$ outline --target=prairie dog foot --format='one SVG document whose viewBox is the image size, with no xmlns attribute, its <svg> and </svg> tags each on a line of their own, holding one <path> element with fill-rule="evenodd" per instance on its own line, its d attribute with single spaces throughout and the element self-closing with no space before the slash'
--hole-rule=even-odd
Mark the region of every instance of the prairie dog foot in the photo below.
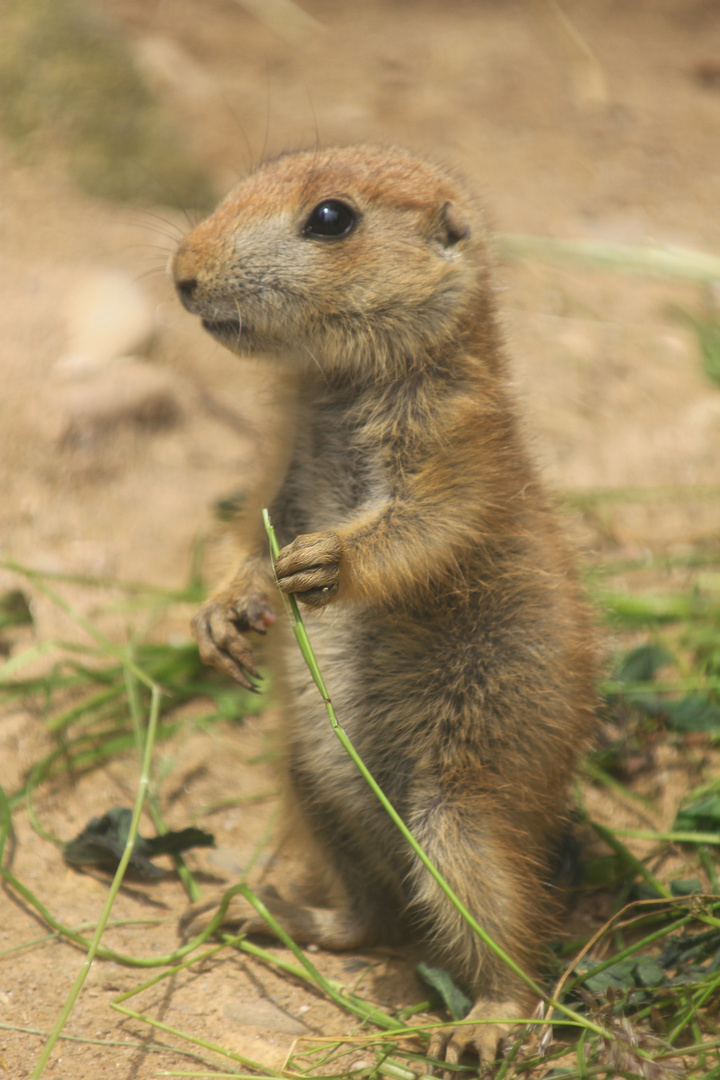
<svg viewBox="0 0 720 1080">
<path fill-rule="evenodd" d="M 450 1025 L 433 1033 L 428 1051 L 429 1057 L 455 1065 L 459 1063 L 466 1050 L 475 1050 L 479 1056 L 481 1068 L 486 1069 L 498 1056 L 502 1048 L 502 1044 L 518 1021 L 529 1012 L 514 1001 L 502 1001 L 478 999 L 462 1025 Z M 447 1080 L 456 1074 L 447 1069 L 442 1076 Z M 467 1023 L 476 1020 L 477 1024 Z"/>
<path fill-rule="evenodd" d="M 241 895 L 235 895 L 231 899 L 218 929 L 232 929 L 246 933 L 263 933 L 272 936 L 272 932 L 268 925 L 245 897 Z M 180 919 L 179 928 L 184 937 L 196 936 L 208 928 L 216 914 L 226 890 L 214 890 L 204 898 L 188 906 Z M 267 907 L 268 898 L 277 897 L 275 889 L 271 887 L 256 890 L 256 894 Z"/>
<path fill-rule="evenodd" d="M 276 621 L 266 594 L 259 591 L 249 591 L 232 585 L 209 598 L 199 609 L 192 620 L 192 629 L 202 660 L 206 663 L 219 669 L 249 690 L 256 691 L 252 680 L 260 678 L 254 662 L 252 649 L 245 635 L 250 629 L 262 634 Z"/>
<path fill-rule="evenodd" d="M 274 887 L 270 885 L 255 890 L 255 894 L 290 937 L 298 944 L 314 944 L 332 951 L 341 951 L 356 948 L 367 943 L 367 932 L 350 910 L 342 908 L 335 909 L 311 907 L 295 904 L 282 898 Z M 243 895 L 235 895 L 231 900 L 220 926 L 237 928 L 242 933 L 275 936 L 271 927 Z M 187 937 L 198 935 L 209 926 L 217 912 L 223 893 L 217 892 L 189 906 L 180 921 L 181 932 Z"/>
</svg>

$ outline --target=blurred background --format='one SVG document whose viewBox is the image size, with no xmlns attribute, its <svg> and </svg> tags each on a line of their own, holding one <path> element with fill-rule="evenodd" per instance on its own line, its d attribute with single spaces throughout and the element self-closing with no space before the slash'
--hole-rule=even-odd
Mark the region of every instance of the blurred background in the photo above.
<svg viewBox="0 0 720 1080">
<path fill-rule="evenodd" d="M 0 400 L 1 548 L 46 570 L 127 576 L 169 584 L 183 575 L 191 543 L 218 497 L 243 486 L 266 441 L 255 373 L 215 345 L 177 304 L 164 272 L 176 240 L 255 163 L 284 149 L 363 141 L 404 143 L 457 169 L 485 203 L 497 232 L 661 247 L 672 245 L 720 255 L 720 5 L 714 0 L 566 0 L 491 0 L 342 2 L 263 0 L 5 0 L 0 17 L 0 193 L 2 392 Z M 505 258 L 498 243 L 498 295 L 526 421 L 552 482 L 563 490 L 718 483 L 720 387 L 702 364 L 718 318 L 718 287 L 670 279 L 659 282 L 621 272 Z M 605 538 L 640 551 L 704 541 L 717 529 L 717 505 L 699 501 L 615 506 L 605 519 Z"/>
<path fill-rule="evenodd" d="M 256 163 L 285 150 L 364 141 L 405 144 L 454 168 L 483 202 L 496 235 L 496 286 L 520 408 L 535 454 L 563 503 L 602 615 L 604 640 L 617 652 L 601 749 L 588 767 L 587 808 L 605 826 L 720 829 L 717 791 L 720 666 L 720 2 L 716 0 L 221 0 L 2 0 L 0 27 L 0 653 L 6 657 L 0 752 L 18 846 L 13 869 L 63 922 L 94 925 L 106 886 L 65 868 L 55 846 L 112 805 L 133 805 L 140 715 L 150 699 L 140 683 L 163 687 L 162 742 L 153 779 L 154 802 L 177 827 L 207 817 L 219 846 L 200 858 L 206 882 L 233 881 L 256 857 L 272 826 L 275 781 L 265 765 L 273 715 L 235 722 L 258 706 L 200 666 L 188 622 L 203 591 L 225 570 L 224 526 L 273 452 L 267 365 L 238 359 L 213 342 L 178 304 L 165 269 L 179 239 Z M 357 1021 L 261 965 L 222 964 L 223 957 L 155 992 L 158 1016 L 279 1070 L 299 1034 L 347 1030 Z M 26 1076 L 81 960 L 65 943 L 26 949 L 39 932 L 26 893 L 23 902 L 4 906 L 0 952 L 0 1004 L 15 1027 L 0 1040 L 0 1067 Z M 149 1053 L 147 1031 L 109 1013 L 109 998 L 142 978 L 116 963 L 96 964 L 69 1028 L 91 1040 L 56 1053 L 53 1076 L 92 1080 L 104 1069 L 138 1080 L 178 1061 Z M 123 891 L 116 907 L 129 924 L 110 933 L 112 945 L 137 955 L 173 951 L 184 895 L 171 875 L 165 883 Z M 718 887 L 712 860 L 702 845 L 693 867 L 644 834 L 632 849 L 665 875 L 692 879 L 688 890 Z M 364 988 L 389 1008 L 426 998 L 408 964 L 374 962 Z M 614 840 L 594 881 L 628 894 L 638 867 Z M 616 900 L 610 892 L 581 901 L 576 938 L 596 932 Z M 323 954 L 315 958 L 329 977 L 351 983 L 366 962 Z M 697 784 L 716 801 L 690 818 L 675 817 L 682 798 Z M 644 689 L 642 701 L 617 694 L 621 680 Z M 672 678 L 651 696 L 645 684 L 659 671 Z M 663 275 L 630 271 L 662 261 Z M 41 573 L 12 572 L 16 562 Z M 150 913 L 157 925 L 135 926 Z"/>
</svg>

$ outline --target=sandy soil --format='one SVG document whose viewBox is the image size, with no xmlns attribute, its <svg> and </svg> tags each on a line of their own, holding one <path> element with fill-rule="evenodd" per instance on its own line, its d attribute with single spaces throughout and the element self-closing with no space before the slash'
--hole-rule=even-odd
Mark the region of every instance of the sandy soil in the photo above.
<svg viewBox="0 0 720 1080">
<path fill-rule="evenodd" d="M 300 146 L 369 140 L 403 142 L 454 165 L 472 182 L 500 231 L 666 244 L 720 253 L 720 76 L 720 9 L 711 0 L 656 0 L 628 5 L 609 0 L 577 0 L 564 6 L 571 23 L 551 3 L 371 0 L 350 5 L 314 0 L 305 6 L 320 25 L 287 38 L 228 0 L 108 0 L 108 8 L 126 28 L 142 70 L 175 110 L 221 192 L 261 156 Z M 64 573 L 114 576 L 172 586 L 183 584 L 194 538 L 210 534 L 212 504 L 255 477 L 269 445 L 261 376 L 215 346 L 175 301 L 162 267 L 187 222 L 170 210 L 156 216 L 88 199 L 50 166 L 22 166 L 7 149 L 0 158 L 0 331 L 3 391 L 0 400 L 0 551 L 34 567 Z M 525 421 L 550 481 L 560 490 L 720 483 L 720 389 L 703 375 L 696 340 L 671 308 L 699 313 L 719 299 L 696 286 L 517 263 L 498 267 L 499 293 Z M 222 954 L 131 1001 L 164 1022 L 277 1068 L 299 1035 L 350 1031 L 348 1016 L 255 963 Z M 210 884 L 234 880 L 273 814 L 273 778 L 262 758 L 272 724 L 258 719 L 162 748 L 175 767 L 164 792 L 168 821 L 180 827 L 220 796 L 263 797 L 198 820 L 217 834 L 218 849 L 189 856 Z M 68 383 L 55 366 L 70 347 L 69 302 L 88 278 L 110 268 L 140 281 L 153 313 L 154 343 L 140 367 L 154 370 L 126 411 L 107 409 L 108 384 Z M 177 1046 L 177 1040 L 109 1010 L 110 998 L 141 981 L 142 973 L 98 960 L 66 1029 L 67 1035 L 118 1041 L 116 1045 L 61 1042 L 48 1076 L 85 1080 L 105 1074 L 140 1080 L 189 1062 L 144 1048 L 146 1039 Z M 29 1032 L 0 1029 L 0 1071 L 13 1078 L 29 1074 L 47 1032 L 78 970 L 83 956 L 64 943 L 47 941 L 0 959 L 0 1018 Z M 574 522 L 585 555 L 681 552 L 718 541 L 718 501 L 661 499 L 612 507 L 601 520 Z M 97 918 L 107 886 L 64 867 L 55 846 L 38 838 L 19 811 L 13 870 L 67 924 Z M 153 922 L 110 930 L 107 944 L 140 957 L 172 951 L 185 894 L 172 878 L 156 886 L 124 889 L 114 918 Z M 137 770 L 130 758 L 37 798 L 43 825 L 66 839 L 105 806 L 130 803 Z M 0 718 L 3 783 L 12 791 L 43 745 L 36 717 L 22 712 Z M 363 990 L 388 1006 L 423 998 L 406 961 L 375 957 Z M 42 925 L 18 900 L 0 892 L 0 950 L 41 937 Z M 47 599 L 32 595 L 37 639 L 80 634 Z M 316 955 L 322 971 L 349 985 L 365 967 L 359 958 Z M 659 816 L 670 821 L 682 787 L 665 778 Z M 87 614 L 98 608 L 97 591 L 68 587 L 64 593 Z M 188 611 L 174 613 L 173 632 L 186 636 Z M 102 626 L 121 635 L 127 618 L 115 615 Z M 0 589 L 18 585 L 10 573 L 1 573 Z"/>
</svg>

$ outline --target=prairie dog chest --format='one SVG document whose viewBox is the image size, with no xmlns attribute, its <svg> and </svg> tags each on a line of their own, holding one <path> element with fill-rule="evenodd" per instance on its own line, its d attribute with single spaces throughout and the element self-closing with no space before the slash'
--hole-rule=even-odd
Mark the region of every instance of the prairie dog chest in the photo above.
<svg viewBox="0 0 720 1080">
<path fill-rule="evenodd" d="M 317 530 L 342 523 L 369 504 L 382 500 L 386 494 L 391 480 L 381 447 L 368 445 L 361 426 L 357 422 L 352 405 L 340 397 L 326 393 L 320 399 L 301 406 L 295 446 L 280 499 L 287 527 L 296 532 Z"/>
</svg>

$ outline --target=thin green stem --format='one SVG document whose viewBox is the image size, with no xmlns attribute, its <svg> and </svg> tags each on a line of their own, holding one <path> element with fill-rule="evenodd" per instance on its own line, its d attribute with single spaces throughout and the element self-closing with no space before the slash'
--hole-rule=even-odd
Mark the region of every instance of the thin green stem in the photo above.
<svg viewBox="0 0 720 1080">
<path fill-rule="evenodd" d="M 390 1017 L 381 1010 L 351 995 L 339 992 L 334 983 L 324 977 L 268 910 L 261 900 L 246 886 L 242 884 L 230 889 L 231 894 L 239 893 L 247 899 L 268 925 L 276 937 L 286 945 L 309 975 L 314 983 L 332 1000 L 337 1004 L 353 1013 L 365 1021 L 370 1021 L 389 1030 L 403 1031 L 405 1026 L 402 1022 Z"/>
<path fill-rule="evenodd" d="M 0 960 L 14 953 L 29 949 L 36 948 L 57 940 L 64 936 L 59 930 L 36 938 L 30 939 L 12 947 L 0 951 Z M 108 928 L 113 928 L 131 926 L 157 926 L 161 924 L 162 919 L 127 919 L 125 920 L 113 920 L 108 922 Z M 77 932 L 86 929 L 93 929 L 97 924 L 93 921 L 88 921 L 77 925 L 70 930 Z"/>
<path fill-rule="evenodd" d="M 26 577 L 61 610 L 86 631 L 105 651 L 113 656 L 126 668 L 134 674 L 137 679 L 154 693 L 156 688 L 155 683 L 144 671 L 127 656 L 126 651 L 115 645 L 99 631 L 94 625 L 43 581 L 44 575 L 26 568 L 9 558 L 5 558 L 0 562 L 4 567 Z"/>
<path fill-rule="evenodd" d="M 670 934 L 694 921 L 694 916 L 685 916 L 669 924 L 665 924 L 661 929 L 619 952 L 614 955 L 609 959 L 596 965 L 590 970 L 579 975 L 567 982 L 564 989 L 566 994 L 570 992 L 576 987 L 580 985 L 588 978 L 593 977 L 610 968 L 628 957 L 636 954 L 656 941 Z"/>
<path fill-rule="evenodd" d="M 242 1055 L 218 1045 L 191 1035 L 178 1029 L 137 1012 L 115 1002 L 110 1002 L 111 1008 L 127 1016 L 156 1028 L 161 1031 L 174 1035 L 188 1042 L 220 1055 L 270 1077 L 274 1080 L 283 1080 L 283 1074 L 279 1072 L 274 1072 Z"/>
<path fill-rule="evenodd" d="M 668 888 L 660 882 L 642 862 L 638 859 L 620 842 L 612 831 L 604 826 L 588 817 L 588 823 L 602 840 L 628 865 L 632 867 L 660 896 L 672 901 L 676 899 Z"/>
<path fill-rule="evenodd" d="M 160 707 L 160 689 L 153 685 L 151 703 L 140 779 L 133 814 L 125 848 L 102 911 L 89 949 L 79 973 L 61 1011 L 57 1021 L 31 1075 L 30 1080 L 38 1080 L 45 1068 L 53 1049 L 72 1010 L 95 957 L 113 905 L 118 892 L 135 843 L 144 800 L 149 784 L 151 761 Z"/>
<path fill-rule="evenodd" d="M 711 283 L 720 281 L 720 257 L 702 252 L 670 245 L 659 248 L 632 246 L 613 242 L 579 239 L 559 239 L 542 236 L 500 233 L 496 238 L 501 255 L 506 258 L 539 260 L 556 265 L 577 265 L 588 268 L 605 269 L 652 277 L 666 277 Z"/>
<path fill-rule="evenodd" d="M 633 839 L 650 840 L 660 842 L 720 845 L 720 835 L 716 833 L 687 832 L 681 831 L 655 832 L 651 830 L 631 829 L 615 829 L 613 835 Z"/>
<path fill-rule="evenodd" d="M 192 1051 L 175 1048 L 162 1044 L 144 1041 L 116 1040 L 94 1038 L 85 1036 L 78 1036 L 62 1033 L 59 1039 L 69 1042 L 110 1047 L 126 1050 L 131 1050 L 135 1049 L 147 1052 L 149 1050 L 166 1054 L 170 1054 L 189 1059 L 202 1063 L 204 1059 L 198 1054 Z M 42 1029 L 0 1022 L 0 1030 L 15 1031 L 47 1038 L 49 1034 Z M 205 1077 L 211 1075 L 206 1072 L 191 1074 Z M 252 1080 L 262 1080 L 257 1076 L 253 1075 Z M 229 1075 L 236 1076 L 240 1074 L 233 1073 Z M 158 1075 L 171 1075 L 159 1073 Z"/>
</svg>

